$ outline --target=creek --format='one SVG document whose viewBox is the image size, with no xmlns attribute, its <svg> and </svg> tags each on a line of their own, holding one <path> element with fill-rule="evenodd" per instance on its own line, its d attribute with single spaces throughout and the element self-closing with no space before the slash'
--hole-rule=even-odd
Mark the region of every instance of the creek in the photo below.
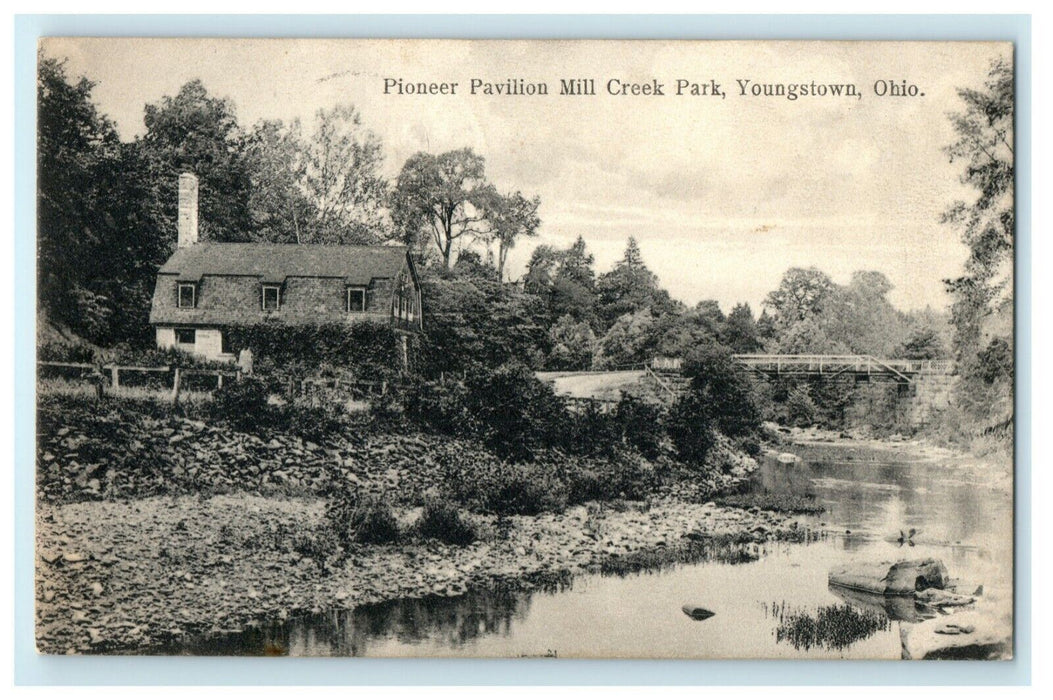
<svg viewBox="0 0 1053 700">
<path fill-rule="evenodd" d="M 753 477 L 751 489 L 815 498 L 825 509 L 820 515 L 799 516 L 801 522 L 826 534 L 817 541 L 800 544 L 777 542 L 747 545 L 749 557 L 720 557 L 623 574 L 592 573 L 556 579 L 534 590 L 484 589 L 457 596 L 396 600 L 266 623 L 235 634 L 189 642 L 175 653 L 238 655 L 508 657 L 527 656 L 661 658 L 901 658 L 900 626 L 919 619 L 912 599 L 874 599 L 828 587 L 828 571 L 853 563 L 934 557 L 943 561 L 950 575 L 971 590 L 982 583 L 985 596 L 1001 605 L 1012 606 L 1012 494 L 1006 479 L 993 479 L 991 466 L 952 457 L 934 458 L 906 445 L 893 452 L 862 451 L 848 445 L 810 446 L 803 461 L 787 465 L 766 457 Z M 684 605 L 702 606 L 715 614 L 696 620 L 681 610 Z M 913 537 L 901 542 L 900 534 L 913 530 Z"/>
</svg>

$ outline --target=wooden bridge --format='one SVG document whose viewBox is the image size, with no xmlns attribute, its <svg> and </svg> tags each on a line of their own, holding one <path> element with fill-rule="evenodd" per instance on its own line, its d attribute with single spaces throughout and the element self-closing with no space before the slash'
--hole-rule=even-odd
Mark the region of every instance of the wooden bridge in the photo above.
<svg viewBox="0 0 1053 700">
<path fill-rule="evenodd" d="M 922 360 L 880 359 L 867 355 L 810 355 L 741 354 L 733 356 L 737 363 L 767 376 L 836 376 L 841 375 L 885 379 L 911 384 L 918 375 L 947 375 L 953 372 L 953 362 L 946 360 Z"/>
</svg>

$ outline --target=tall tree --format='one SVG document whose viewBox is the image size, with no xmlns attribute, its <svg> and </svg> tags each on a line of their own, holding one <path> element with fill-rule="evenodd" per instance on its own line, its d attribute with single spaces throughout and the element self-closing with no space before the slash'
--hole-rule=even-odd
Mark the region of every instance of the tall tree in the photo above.
<svg viewBox="0 0 1053 700">
<path fill-rule="evenodd" d="M 567 315 L 560 318 L 549 330 L 549 341 L 552 347 L 546 364 L 549 369 L 556 370 L 587 370 L 591 368 L 596 342 L 595 334 L 587 323 L 575 321 L 571 316 Z"/>
<path fill-rule="evenodd" d="M 441 256 L 444 267 L 451 268 L 455 242 L 466 238 L 470 239 L 489 235 L 490 229 L 483 207 L 493 196 L 493 192 L 485 177 L 485 161 L 468 147 L 436 155 L 420 152 L 409 158 L 398 176 L 391 200 L 392 215 L 396 226 L 407 244 L 417 246 L 426 245 L 425 241 L 432 241 Z"/>
<path fill-rule="evenodd" d="M 169 188 L 174 189 L 175 181 L 164 182 L 135 144 L 121 144 L 111 121 L 98 111 L 92 100 L 93 83 L 85 77 L 71 82 L 62 62 L 40 55 L 38 65 L 38 98 L 37 183 L 39 302 L 47 315 L 90 341 L 106 345 L 121 341 L 141 341 L 148 333 L 147 314 L 156 269 L 172 244 L 164 234 L 171 226 L 160 206 Z"/>
<path fill-rule="evenodd" d="M 721 342 L 735 353 L 757 353 L 763 348 L 759 332 L 750 307 L 748 303 L 735 304 L 725 320 L 720 334 Z"/>
<path fill-rule="evenodd" d="M 523 280 L 524 289 L 530 293 L 539 295 L 547 294 L 555 277 L 559 265 L 562 258 L 563 253 L 553 246 L 542 244 L 535 247 L 531 254 Z"/>
<path fill-rule="evenodd" d="M 559 277 L 566 279 L 590 290 L 594 289 L 596 278 L 594 267 L 594 256 L 588 252 L 584 238 L 580 234 L 571 246 L 564 252 L 559 265 Z"/>
<path fill-rule="evenodd" d="M 584 239 L 579 236 L 569 248 L 560 252 L 559 259 L 550 285 L 547 291 L 548 304 L 552 318 L 560 318 L 568 314 L 577 321 L 588 323 L 594 330 L 600 327 L 597 311 L 596 276 L 593 268 L 594 256 L 588 252 Z"/>
<path fill-rule="evenodd" d="M 775 322 L 785 327 L 819 313 L 835 287 L 832 280 L 824 273 L 814 267 L 806 268 L 793 267 L 785 272 L 778 288 L 767 295 L 764 305 L 772 310 Z"/>
<path fill-rule="evenodd" d="M 223 241 L 249 240 L 252 227 L 250 211 L 251 179 L 245 152 L 245 138 L 238 124 L 234 105 L 230 100 L 210 95 L 201 81 L 196 79 L 183 85 L 175 96 L 165 96 L 158 103 L 146 105 L 144 115 L 146 132 L 141 141 L 144 154 L 157 160 L 165 181 L 173 181 L 182 172 L 194 172 L 200 180 L 199 217 L 202 238 Z M 165 206 L 174 221 L 177 202 L 174 197 Z"/>
<path fill-rule="evenodd" d="M 504 195 L 497 194 L 495 189 L 481 204 L 490 229 L 483 237 L 488 243 L 495 240 L 498 246 L 497 261 L 497 268 L 500 281 L 504 279 L 504 272 L 508 253 L 520 238 L 535 237 L 541 222 L 537 212 L 541 201 L 537 196 L 529 200 L 518 191 Z"/>
<path fill-rule="evenodd" d="M 37 159 L 38 182 L 37 199 L 39 293 L 41 302 L 55 319 L 84 329 L 87 324 L 102 324 L 108 311 L 94 303 L 96 295 L 84 286 L 83 263 L 89 259 L 94 241 L 100 240 L 107 225 L 99 203 L 103 190 L 98 175 L 108 160 L 117 157 L 119 142 L 112 122 L 98 111 L 90 97 L 95 84 L 85 78 L 72 82 L 67 79 L 63 62 L 39 56 L 37 88 L 38 110 Z M 77 324 L 78 317 L 82 317 L 85 323 Z"/>
<path fill-rule="evenodd" d="M 313 218 L 313 208 L 301 188 L 301 179 L 303 175 L 302 137 L 298 120 L 287 126 L 279 120 L 262 120 L 256 124 L 246 139 L 246 151 L 251 187 L 249 206 L 252 224 L 250 234 L 254 240 L 288 243 L 300 242 L 308 239 L 307 222 Z"/>
<path fill-rule="evenodd" d="M 891 357 L 905 340 L 909 331 L 909 324 L 906 316 L 893 307 L 887 296 L 893 287 L 885 275 L 876 271 L 855 271 L 848 286 L 834 286 L 817 317 L 827 337 L 854 353 L 875 355 L 881 357 Z"/>
<path fill-rule="evenodd" d="M 998 424 L 1005 436 L 1011 434 L 1012 415 L 1012 362 L 1003 362 L 1004 348 L 1012 348 L 1013 264 L 1014 234 L 1014 86 L 1012 63 L 1001 57 L 992 63 L 982 89 L 963 88 L 957 91 L 965 109 L 950 116 L 958 139 L 945 150 L 952 161 L 963 164 L 961 180 L 975 190 L 972 200 L 952 203 L 942 220 L 958 229 L 969 250 L 964 276 L 946 282 L 952 297 L 952 322 L 955 329 L 953 342 L 959 373 L 959 398 L 973 420 L 987 424 Z"/>
<path fill-rule="evenodd" d="M 304 223 L 306 242 L 369 244 L 378 243 L 390 237 L 390 229 L 384 208 L 388 197 L 388 184 L 381 174 L 383 155 L 381 142 L 373 132 L 363 127 L 360 113 L 353 105 L 339 105 L 328 110 L 320 110 L 316 113 L 314 130 L 310 139 L 301 145 L 300 166 L 300 184 L 302 192 L 312 206 L 310 219 Z"/>
<path fill-rule="evenodd" d="M 633 314 L 646 308 L 658 313 L 671 307 L 668 293 L 659 287 L 657 276 L 645 265 L 638 243 L 634 237 L 629 237 L 623 258 L 617 262 L 612 270 L 600 276 L 596 283 L 600 302 L 600 312 L 608 328 L 624 314 Z"/>
</svg>

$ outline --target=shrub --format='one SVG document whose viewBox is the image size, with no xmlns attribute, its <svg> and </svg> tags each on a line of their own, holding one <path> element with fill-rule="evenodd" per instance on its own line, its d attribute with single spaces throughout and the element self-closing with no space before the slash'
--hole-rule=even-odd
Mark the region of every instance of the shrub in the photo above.
<svg viewBox="0 0 1053 700">
<path fill-rule="evenodd" d="M 684 372 L 691 379 L 688 391 L 677 400 L 666 417 L 666 430 L 681 460 L 690 465 L 701 466 L 717 440 L 717 432 L 735 438 L 745 438 L 755 436 L 761 428 L 761 416 L 752 382 L 736 367 L 727 349 L 717 346 L 706 346 L 689 354 L 684 363 Z"/>
<path fill-rule="evenodd" d="M 399 541 L 400 533 L 398 523 L 389 505 L 383 498 L 375 497 L 368 497 L 354 511 L 349 525 L 349 529 L 353 541 L 364 544 L 380 544 L 393 543 Z"/>
<path fill-rule="evenodd" d="M 374 322 L 361 322 L 350 325 L 341 323 L 293 324 L 267 322 L 244 326 L 224 328 L 223 333 L 234 350 L 251 349 L 255 361 L 266 360 L 283 379 L 301 377 L 327 364 L 337 367 L 352 368 L 357 377 L 375 380 L 396 378 L 401 369 L 396 359 L 400 351 L 398 333 L 388 325 Z"/>
<path fill-rule="evenodd" d="M 477 368 L 468 374 L 463 383 L 428 383 L 412 389 L 406 399 L 407 414 L 435 430 L 446 434 L 477 438 L 501 457 L 515 461 L 523 461 L 552 446 L 564 446 L 573 443 L 574 423 L 562 399 L 556 396 L 552 388 L 536 378 L 531 370 L 520 364 L 508 364 L 493 370 Z"/>
<path fill-rule="evenodd" d="M 215 391 L 212 404 L 213 418 L 227 422 L 233 429 L 245 432 L 257 432 L 270 429 L 274 422 L 274 412 L 268 402 L 269 392 L 264 382 L 255 377 L 245 377 L 240 381 L 226 383 L 223 388 Z"/>
<path fill-rule="evenodd" d="M 92 363 L 96 361 L 95 350 L 92 346 L 86 343 L 64 343 L 52 341 L 39 345 L 37 351 L 37 357 L 39 361 L 82 363 Z"/>
<path fill-rule="evenodd" d="M 480 370 L 470 373 L 466 381 L 468 392 L 468 411 L 483 441 L 500 456 L 518 461 L 528 459 L 544 449 L 565 444 L 571 433 L 567 430 L 570 416 L 562 399 L 556 396 L 552 387 L 537 379 L 531 370 L 524 365 L 516 363 L 504 365 L 493 371 Z"/>
<path fill-rule="evenodd" d="M 337 539 L 334 533 L 326 528 L 318 528 L 317 530 L 294 534 L 291 543 L 292 550 L 304 557 L 312 560 L 320 566 L 324 565 L 328 558 L 336 553 L 337 545 Z"/>
<path fill-rule="evenodd" d="M 425 504 L 421 517 L 417 525 L 418 534 L 424 538 L 437 540 L 449 544 L 461 546 L 470 544 L 477 539 L 477 533 L 474 527 L 461 516 L 460 512 L 455 505 L 446 500 L 432 499 Z"/>
<path fill-rule="evenodd" d="M 530 463 L 509 463 L 484 450 L 473 450 L 465 445 L 456 443 L 437 449 L 435 456 L 441 471 L 444 494 L 447 498 L 477 512 L 486 512 L 501 515 L 534 515 L 545 511 L 560 512 L 565 509 L 567 502 L 567 490 L 560 464 L 546 458 Z"/>
<path fill-rule="evenodd" d="M 594 403 L 589 403 L 579 412 L 572 414 L 572 422 L 574 437 L 569 443 L 568 448 L 576 454 L 589 455 L 601 455 L 612 456 L 622 448 L 623 435 L 615 415 L 611 413 L 602 413 Z"/>
<path fill-rule="evenodd" d="M 462 382 L 428 382 L 415 385 L 408 389 L 404 401 L 406 415 L 438 432 L 449 435 L 472 435 L 478 432 L 474 425 L 474 419 L 469 412 L 468 389 Z"/>
<path fill-rule="evenodd" d="M 999 381 L 1012 381 L 1014 374 L 1014 365 L 1013 350 L 1006 338 L 994 338 L 978 355 L 978 375 L 986 384 L 991 385 Z"/>
<path fill-rule="evenodd" d="M 346 548 L 352 544 L 384 544 L 398 542 L 400 535 L 398 523 L 386 499 L 381 496 L 361 496 L 355 488 L 345 484 L 334 490 L 327 502 L 325 515 L 329 530 L 340 544 Z"/>
<path fill-rule="evenodd" d="M 565 485 L 552 468 L 545 465 L 527 464 L 512 465 L 490 484 L 487 494 L 487 508 L 490 512 L 517 515 L 536 515 L 542 512 L 561 512 L 566 508 L 567 498 Z"/>
<path fill-rule="evenodd" d="M 659 455 L 662 433 L 662 411 L 660 407 L 646 403 L 635 397 L 624 394 L 615 408 L 613 416 L 622 441 L 636 450 L 645 457 L 652 459 Z"/>
<path fill-rule="evenodd" d="M 322 402 L 316 405 L 307 404 L 300 401 L 295 401 L 276 410 L 280 424 L 290 433 L 315 442 L 323 442 L 343 431 L 347 424 L 346 415 L 341 405 L 330 402 Z"/>
<path fill-rule="evenodd" d="M 710 411 L 710 407 L 702 396 L 694 392 L 690 392 L 681 396 L 670 409 L 666 417 L 665 428 L 679 459 L 686 464 L 698 467 L 703 465 L 710 450 L 716 443 L 715 426 Z"/>
<path fill-rule="evenodd" d="M 761 424 L 761 416 L 756 397 L 756 392 L 751 381 L 734 362 L 729 351 L 721 346 L 713 345 L 700 348 L 689 354 L 684 360 L 684 374 L 690 378 L 689 392 L 700 398 L 709 416 L 719 430 L 729 437 L 737 437 L 757 433 Z"/>
<path fill-rule="evenodd" d="M 233 369 L 232 365 L 226 361 L 209 360 L 177 348 L 160 348 L 156 347 L 138 348 L 124 344 L 120 344 L 100 352 L 106 362 L 124 365 L 157 366 L 167 365 L 188 368 L 215 369 Z"/>
<path fill-rule="evenodd" d="M 818 412 L 818 408 L 807 392 L 803 388 L 796 387 L 790 391 L 786 399 L 785 406 L 786 419 L 788 424 L 801 427 L 810 425 L 814 423 Z"/>
<path fill-rule="evenodd" d="M 572 503 L 583 503 L 589 501 L 610 501 L 618 499 L 642 500 L 652 493 L 657 483 L 655 471 L 649 463 L 634 454 L 621 453 L 615 457 L 602 459 L 581 459 L 567 461 L 566 474 L 568 501 Z"/>
</svg>

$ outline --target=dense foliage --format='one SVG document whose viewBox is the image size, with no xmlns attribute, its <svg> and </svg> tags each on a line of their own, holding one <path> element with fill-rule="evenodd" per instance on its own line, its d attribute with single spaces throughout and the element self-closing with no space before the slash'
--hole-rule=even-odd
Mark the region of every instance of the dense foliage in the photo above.
<svg viewBox="0 0 1053 700">
<path fill-rule="evenodd" d="M 424 539 L 433 539 L 449 544 L 462 546 L 470 544 L 476 540 L 478 536 L 476 530 L 471 523 L 464 518 L 455 504 L 443 499 L 431 499 L 424 506 L 419 520 L 416 525 L 417 534 Z"/>
<path fill-rule="evenodd" d="M 689 464 L 703 465 L 711 448 L 716 444 L 718 432 L 733 438 L 745 439 L 756 435 L 760 428 L 762 416 L 749 378 L 735 366 L 727 349 L 715 346 L 697 350 L 685 358 L 684 372 L 690 379 L 689 388 L 670 409 L 666 425 L 670 437 L 681 460 Z"/>
<path fill-rule="evenodd" d="M 111 120 L 98 112 L 90 97 L 95 84 L 86 78 L 70 82 L 62 62 L 40 55 L 37 88 L 38 101 L 37 172 L 38 290 L 40 303 L 49 320 L 94 343 L 109 344 L 119 341 L 142 342 L 148 337 L 147 319 L 156 271 L 174 244 L 174 227 L 171 240 L 158 234 L 171 222 L 159 203 L 158 189 L 164 186 L 149 155 L 137 144 L 121 143 Z"/>
<path fill-rule="evenodd" d="M 395 330 L 386 324 L 366 322 L 350 325 L 338 323 L 299 324 L 271 323 L 266 322 L 251 325 L 231 326 L 222 330 L 233 351 L 252 350 L 254 363 L 261 363 L 273 373 L 283 377 L 302 377 L 311 375 L 323 368 L 339 369 L 350 376 L 375 380 L 396 378 L 400 373 L 400 340 Z"/>
<path fill-rule="evenodd" d="M 991 65 L 983 89 L 964 88 L 957 91 L 965 109 L 951 116 L 957 140 L 946 149 L 952 161 L 963 164 L 961 181 L 973 189 L 972 200 L 954 202 L 945 213 L 944 220 L 958 230 L 969 251 L 963 276 L 945 282 L 953 299 L 951 313 L 954 330 L 954 353 L 960 379 L 956 396 L 966 438 L 993 433 L 1005 445 L 1012 445 L 1013 403 L 1013 261 L 1015 225 L 1014 204 L 1014 88 L 1012 63 L 1002 58 Z"/>
</svg>

